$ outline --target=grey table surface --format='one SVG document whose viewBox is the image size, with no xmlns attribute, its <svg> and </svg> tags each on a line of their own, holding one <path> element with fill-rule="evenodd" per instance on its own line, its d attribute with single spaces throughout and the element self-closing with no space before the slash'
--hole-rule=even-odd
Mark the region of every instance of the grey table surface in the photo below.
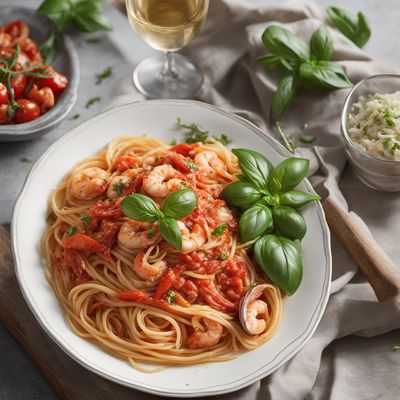
<svg viewBox="0 0 400 400">
<path fill-rule="evenodd" d="M 122 78 L 141 60 L 153 52 L 132 30 L 124 17 L 110 5 L 108 0 L 106 7 L 106 13 L 113 26 L 113 31 L 109 33 L 98 33 L 87 35 L 70 34 L 77 48 L 81 66 L 81 80 L 77 101 L 69 116 L 50 133 L 34 141 L 15 143 L 0 143 L 0 223 L 10 223 L 12 208 L 32 163 L 58 138 L 83 121 L 99 113 L 106 107 L 109 100 L 113 98 L 114 89 Z M 0 399 L 37 399 L 48 400 L 59 398 L 47 383 L 39 370 L 30 360 L 0 323 L 0 353 L 2 357 L 0 364 Z M 400 4 L 399 0 L 329 0 L 314 0 L 322 8 L 332 4 L 354 12 L 361 10 L 367 15 L 371 23 L 373 33 L 370 41 L 365 48 L 366 51 L 384 63 L 400 67 L 400 53 L 398 49 L 398 39 L 400 35 L 400 26 L 398 19 L 400 12 Z M 0 5 L 21 5 L 35 8 L 40 4 L 41 0 L 0 0 Z M 94 75 L 109 66 L 113 67 L 113 75 L 101 85 L 96 85 Z M 92 96 L 100 96 L 102 100 L 88 109 L 84 108 L 87 101 Z M 278 3 L 278 0 L 247 0 L 253 3 L 261 5 Z M 97 37 L 101 39 L 99 44 L 90 44 L 84 40 L 88 37 Z M 71 119 L 74 114 L 80 114 L 80 119 Z M 344 179 L 352 172 L 347 170 Z M 127 85 L 133 84 L 128 80 Z"/>
</svg>

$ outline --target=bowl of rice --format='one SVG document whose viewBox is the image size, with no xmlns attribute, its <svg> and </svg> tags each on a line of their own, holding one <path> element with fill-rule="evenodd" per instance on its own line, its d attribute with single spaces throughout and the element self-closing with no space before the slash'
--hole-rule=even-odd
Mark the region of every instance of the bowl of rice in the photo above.
<svg viewBox="0 0 400 400">
<path fill-rule="evenodd" d="M 372 76 L 363 80 L 353 87 L 345 101 L 341 118 L 341 130 L 346 147 L 346 154 L 356 174 L 365 184 L 374 189 L 384 191 L 400 191 L 400 75 L 383 74 Z"/>
</svg>

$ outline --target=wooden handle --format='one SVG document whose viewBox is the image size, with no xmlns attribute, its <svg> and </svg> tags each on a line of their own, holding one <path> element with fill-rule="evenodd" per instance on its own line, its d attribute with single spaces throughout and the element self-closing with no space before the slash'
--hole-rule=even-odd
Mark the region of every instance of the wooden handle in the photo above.
<svg viewBox="0 0 400 400">
<path fill-rule="evenodd" d="M 343 209 L 338 203 L 328 197 L 323 203 L 323 206 L 328 224 L 343 246 L 356 262 L 366 278 L 371 285 L 379 301 L 382 302 L 400 295 L 400 271 L 385 252 L 378 244 L 372 236 L 368 233 L 355 216 Z"/>
</svg>

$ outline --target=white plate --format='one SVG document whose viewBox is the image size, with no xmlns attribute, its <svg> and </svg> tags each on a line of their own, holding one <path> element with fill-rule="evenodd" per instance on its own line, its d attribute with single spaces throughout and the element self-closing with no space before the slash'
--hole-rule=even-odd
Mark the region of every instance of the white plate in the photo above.
<svg viewBox="0 0 400 400">
<path fill-rule="evenodd" d="M 130 367 L 128 363 L 108 354 L 95 345 L 75 335 L 68 326 L 62 310 L 44 277 L 39 247 L 40 238 L 46 227 L 46 217 L 47 201 L 52 191 L 77 161 L 94 154 L 114 138 L 121 135 L 148 135 L 168 142 L 173 138 L 182 138 L 182 133 L 176 129 L 175 121 L 178 115 L 188 122 L 196 122 L 214 134 L 227 133 L 233 140 L 232 147 L 244 147 L 257 150 L 266 156 L 275 164 L 287 157 L 288 153 L 279 143 L 245 120 L 204 103 L 180 100 L 156 100 L 129 104 L 105 112 L 75 128 L 51 146 L 32 168 L 14 208 L 12 219 L 12 245 L 17 277 L 24 297 L 41 326 L 65 352 L 89 370 L 118 383 L 147 392 L 164 396 L 187 397 L 222 394 L 240 389 L 268 375 L 296 354 L 314 332 L 322 316 L 328 299 L 331 275 L 330 236 L 321 205 L 317 203 L 308 206 L 303 213 L 309 228 L 303 242 L 304 278 L 299 290 L 285 302 L 284 315 L 280 328 L 273 339 L 256 350 L 240 354 L 238 358 L 228 362 L 213 363 L 184 367 L 172 367 L 156 374 L 144 374 Z M 299 187 L 310 192 L 314 190 L 307 181 Z"/>
</svg>

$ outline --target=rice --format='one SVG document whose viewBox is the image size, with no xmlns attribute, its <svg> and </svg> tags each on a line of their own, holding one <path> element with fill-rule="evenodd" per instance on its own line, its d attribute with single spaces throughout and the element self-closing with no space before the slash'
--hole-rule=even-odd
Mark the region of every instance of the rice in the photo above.
<svg viewBox="0 0 400 400">
<path fill-rule="evenodd" d="M 372 94 L 367 97 L 361 96 L 356 103 L 353 104 L 347 122 L 347 131 L 351 139 L 360 145 L 369 155 L 386 160 L 400 161 L 400 91 L 389 94 Z"/>
</svg>

